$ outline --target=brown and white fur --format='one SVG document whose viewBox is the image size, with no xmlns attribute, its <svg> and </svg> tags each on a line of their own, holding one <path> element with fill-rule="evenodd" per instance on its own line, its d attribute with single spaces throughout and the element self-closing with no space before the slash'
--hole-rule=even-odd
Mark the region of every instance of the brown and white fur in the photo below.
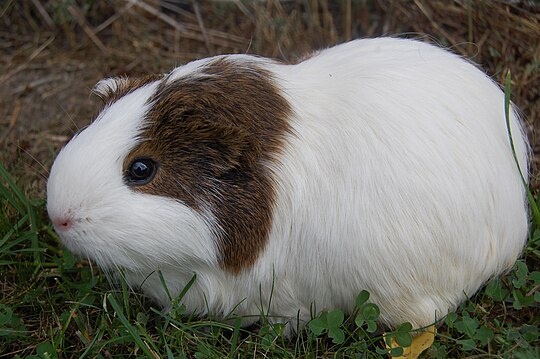
<svg viewBox="0 0 540 359">
<path fill-rule="evenodd" d="M 101 81 L 94 90 L 107 104 L 94 122 L 66 145 L 53 164 L 48 184 L 48 212 L 65 246 L 110 271 L 122 268 L 130 285 L 138 287 L 164 307 L 171 303 L 156 271 L 161 270 L 170 293 L 177 296 L 195 273 L 197 279 L 182 301 L 191 314 L 225 316 L 233 312 L 247 316 L 265 313 L 275 321 L 308 320 L 311 312 L 334 308 L 353 309 L 355 296 L 365 288 L 381 310 L 381 321 L 391 326 L 407 321 L 418 327 L 429 325 L 477 291 L 483 283 L 509 269 L 521 252 L 527 236 L 528 220 L 524 188 L 512 154 L 505 124 L 503 93 L 491 79 L 466 60 L 434 46 L 417 41 L 383 38 L 355 41 L 324 50 L 298 64 L 286 65 L 258 57 L 243 55 L 218 56 L 189 63 L 167 74 L 138 79 L 114 78 Z M 511 112 L 511 127 L 520 165 L 527 178 L 527 143 L 515 111 Z M 132 174 L 142 168 L 143 180 Z"/>
</svg>

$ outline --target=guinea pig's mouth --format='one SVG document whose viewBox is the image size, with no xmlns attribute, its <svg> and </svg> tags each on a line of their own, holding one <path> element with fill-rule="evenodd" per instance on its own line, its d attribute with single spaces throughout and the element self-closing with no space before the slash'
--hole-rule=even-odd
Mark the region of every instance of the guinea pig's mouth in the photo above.
<svg viewBox="0 0 540 359">
<path fill-rule="evenodd" d="M 88 241 L 88 236 L 85 230 L 78 230 L 71 225 L 69 229 L 66 229 L 67 226 L 63 226 L 59 228 L 55 225 L 53 225 L 63 245 L 69 250 L 75 254 L 86 256 L 89 254 L 87 248 L 94 247 Z"/>
<path fill-rule="evenodd" d="M 89 218 L 85 218 L 81 217 L 76 213 L 79 212 L 70 207 L 67 209 L 59 209 L 53 204 L 49 202 L 47 207 L 48 213 L 55 231 L 60 237 L 62 239 L 66 238 L 67 243 L 71 237 L 75 237 L 78 235 L 86 235 L 84 227 L 93 221 Z"/>
<path fill-rule="evenodd" d="M 51 218 L 52 223 L 55 230 L 58 234 L 62 233 L 71 229 L 72 225 L 73 224 L 71 219 L 69 218 Z"/>
<path fill-rule="evenodd" d="M 114 236 L 110 237 L 100 232 L 98 228 L 89 227 L 83 219 L 82 223 L 78 223 L 74 220 L 69 227 L 62 226 L 58 229 L 54 226 L 57 233 L 63 246 L 76 256 L 82 259 L 86 259 L 93 262 L 106 272 L 113 271 L 123 268 L 127 270 L 134 269 L 138 269 L 141 265 L 139 257 L 128 248 L 123 247 L 117 243 L 119 238 Z"/>
<path fill-rule="evenodd" d="M 58 217 L 50 216 L 54 230 L 58 235 L 61 242 L 69 251 L 78 256 L 84 258 L 96 260 L 96 262 L 103 262 L 102 260 L 98 260 L 104 255 L 100 252 L 108 252 L 100 250 L 103 246 L 95 241 L 96 236 L 87 229 L 83 228 L 87 221 L 75 218 L 71 216 Z"/>
<path fill-rule="evenodd" d="M 81 259 L 86 259 L 90 263 L 94 262 L 96 264 L 103 270 L 107 271 L 118 269 L 118 264 L 119 260 L 113 253 L 113 252 L 99 245 L 82 231 L 81 233 L 67 233 L 63 232 L 58 234 L 63 245 L 67 249 L 73 254 Z"/>
<path fill-rule="evenodd" d="M 82 220 L 74 218 L 71 216 L 55 217 L 51 216 L 51 220 L 55 231 L 59 236 L 63 243 L 68 246 L 75 242 L 81 241 L 81 237 L 87 236 L 87 231 L 81 228 L 80 229 Z"/>
</svg>

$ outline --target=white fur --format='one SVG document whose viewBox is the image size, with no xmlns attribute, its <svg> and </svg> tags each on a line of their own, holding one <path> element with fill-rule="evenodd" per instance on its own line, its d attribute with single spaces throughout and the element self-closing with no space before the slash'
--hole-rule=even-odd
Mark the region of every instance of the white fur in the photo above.
<svg viewBox="0 0 540 359">
<path fill-rule="evenodd" d="M 214 235 L 218 230 L 210 208 L 201 216 L 178 201 L 133 193 L 122 183 L 121 168 L 124 157 L 134 145 L 155 84 L 145 86 L 124 97 L 103 112 L 98 120 L 66 146 L 54 164 L 48 186 L 48 209 L 51 217 L 68 215 L 77 220 L 77 229 L 61 236 L 68 248 L 98 260 L 103 267 L 124 266 L 129 283 L 142 286 L 144 292 L 166 306 L 169 302 L 157 274 L 148 275 L 159 268 L 163 272 L 169 291 L 176 296 L 195 272 L 197 279 L 183 301 L 189 311 L 223 317 L 233 310 L 240 315 L 253 315 L 251 322 L 262 312 L 277 320 L 308 320 L 311 312 L 334 308 L 352 310 L 355 296 L 365 288 L 381 309 L 381 320 L 392 326 L 407 321 L 418 327 L 430 324 L 477 291 L 484 282 L 510 268 L 521 252 L 527 236 L 528 221 L 524 189 L 511 153 L 505 125 L 503 93 L 489 78 L 470 63 L 444 50 L 416 41 L 385 38 L 355 41 L 326 50 L 296 66 L 280 65 L 249 56 L 272 72 L 295 113 L 291 121 L 293 132 L 278 163 L 269 164 L 278 185 L 278 195 L 269 242 L 254 266 L 238 276 L 223 272 L 218 265 Z M 522 171 L 528 176 L 526 141 L 516 115 L 512 111 L 512 131 Z M 173 77 L 192 76 L 206 60 L 173 70 Z"/>
<path fill-rule="evenodd" d="M 113 93 L 119 89 L 123 85 L 127 84 L 128 79 L 124 77 L 113 77 L 107 78 L 101 80 L 93 87 L 92 92 L 99 96 L 104 97 L 109 93 Z"/>
<path fill-rule="evenodd" d="M 424 43 L 394 39 L 378 39 L 353 42 L 324 51 L 318 56 L 296 66 L 278 68 L 281 85 L 296 113 L 293 125 L 296 135 L 289 138 L 289 146 L 280 166 L 275 169 L 281 189 L 270 243 L 257 269 L 264 273 L 276 267 L 276 278 L 287 278 L 284 298 L 273 298 L 277 309 L 280 302 L 301 304 L 304 309 L 315 303 L 318 309 L 337 307 L 351 309 L 359 289 L 367 289 L 381 309 L 381 319 L 392 326 L 406 320 L 418 327 L 430 324 L 477 291 L 484 282 L 510 268 L 522 250 L 527 236 L 528 220 L 524 189 L 512 155 L 506 129 L 503 93 L 486 75 L 459 57 Z M 521 167 L 527 176 L 527 148 L 517 116 L 512 112 L 512 130 Z M 295 307 L 288 314 L 295 316 Z"/>
<path fill-rule="evenodd" d="M 172 199 L 153 197 L 132 191 L 124 184 L 122 169 L 124 159 L 137 143 L 144 117 L 150 106 L 146 102 L 156 89 L 158 83 L 151 83 L 123 97 L 104 110 L 90 126 L 72 139 L 62 150 L 53 164 L 47 187 L 48 196 L 47 209 L 51 219 L 64 218 L 71 220 L 73 225 L 69 232 L 59 231 L 64 244 L 71 250 L 96 260 L 100 266 L 110 270 L 122 267 L 128 272 L 143 272 L 148 275 L 148 269 L 156 270 L 162 265 L 176 266 L 185 271 L 202 264 L 201 257 L 205 265 L 217 266 L 216 248 L 211 228 L 214 222 L 210 214 L 201 216 L 190 208 Z M 156 230 L 159 234 L 156 239 Z"/>
</svg>

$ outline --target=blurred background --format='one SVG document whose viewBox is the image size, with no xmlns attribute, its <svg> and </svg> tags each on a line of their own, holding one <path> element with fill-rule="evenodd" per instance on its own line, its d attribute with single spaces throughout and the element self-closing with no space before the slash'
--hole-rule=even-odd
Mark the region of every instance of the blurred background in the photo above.
<svg viewBox="0 0 540 359">
<path fill-rule="evenodd" d="M 77 129 L 89 123 L 100 108 L 100 101 L 89 92 L 97 81 L 104 77 L 123 75 L 135 76 L 168 71 L 174 67 L 198 58 L 227 53 L 249 53 L 272 57 L 287 63 L 294 63 L 312 51 L 357 38 L 388 35 L 421 39 L 441 45 L 476 62 L 499 83 L 503 83 L 507 69 L 512 73 L 512 99 L 523 112 L 535 156 L 533 167 L 537 168 L 540 146 L 537 133 L 540 126 L 540 1 L 480 0 L 431 1 L 423 0 L 208 0 L 204 1 L 186 0 L 2 0 L 0 4 L 0 160 L 28 192 L 43 197 L 46 176 L 55 154 Z M 539 183 L 536 168 L 532 186 L 537 190 Z"/>
</svg>

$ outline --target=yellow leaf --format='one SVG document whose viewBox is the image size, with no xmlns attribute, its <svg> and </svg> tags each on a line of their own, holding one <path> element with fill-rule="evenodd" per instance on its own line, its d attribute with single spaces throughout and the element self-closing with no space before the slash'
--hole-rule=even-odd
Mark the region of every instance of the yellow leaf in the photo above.
<svg viewBox="0 0 540 359">
<path fill-rule="evenodd" d="M 403 355 L 399 357 L 392 357 L 395 359 L 416 359 L 422 352 L 428 348 L 433 344 L 436 331 L 435 325 L 433 325 L 426 329 L 426 330 L 415 336 L 413 338 L 411 346 L 403 348 Z M 395 348 L 401 346 L 396 342 L 395 338 L 392 337 L 390 345 L 386 344 L 387 349 Z M 386 333 L 385 335 L 384 335 L 386 340 Z"/>
</svg>

